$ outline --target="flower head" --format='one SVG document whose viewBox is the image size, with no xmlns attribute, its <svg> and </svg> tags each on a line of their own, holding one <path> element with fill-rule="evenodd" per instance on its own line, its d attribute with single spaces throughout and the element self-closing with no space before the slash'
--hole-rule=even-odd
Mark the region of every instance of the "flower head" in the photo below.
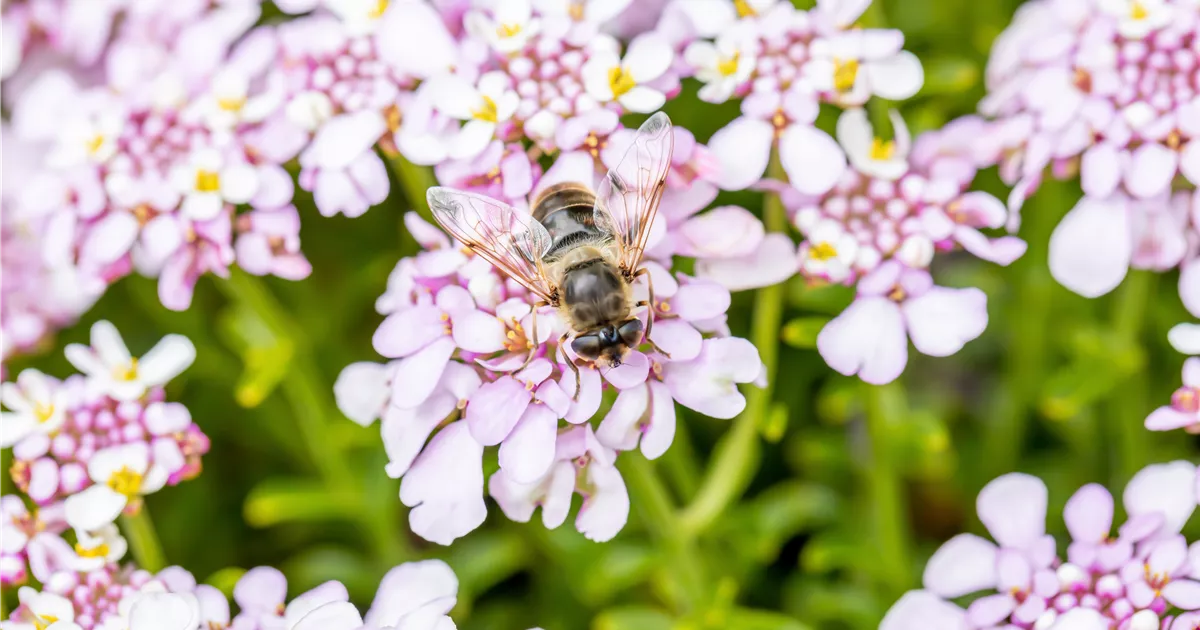
<svg viewBox="0 0 1200 630">
<path fill-rule="evenodd" d="M 150 388 L 162 385 L 176 376 L 191 364 L 195 356 L 195 348 L 189 339 L 179 335 L 168 335 L 140 359 L 132 357 L 120 334 L 110 322 L 99 321 L 91 328 L 91 345 L 71 344 L 66 349 L 66 355 L 73 365 L 88 377 L 89 384 L 117 400 L 123 401 L 139 399 Z"/>
</svg>

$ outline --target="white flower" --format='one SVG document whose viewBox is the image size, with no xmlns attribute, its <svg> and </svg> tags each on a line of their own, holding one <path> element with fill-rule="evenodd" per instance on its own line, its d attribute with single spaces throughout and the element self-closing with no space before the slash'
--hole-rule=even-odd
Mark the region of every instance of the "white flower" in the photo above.
<svg viewBox="0 0 1200 630">
<path fill-rule="evenodd" d="M 341 19 L 350 35 L 363 35 L 373 33 L 378 26 L 381 19 L 391 4 L 390 0 L 326 0 L 326 7 Z"/>
<path fill-rule="evenodd" d="M 685 61 L 695 69 L 696 78 L 706 84 L 700 90 L 698 96 L 705 101 L 719 104 L 729 99 L 738 87 L 748 81 L 756 65 L 755 49 L 750 41 L 738 35 L 736 28 L 722 33 L 715 43 L 704 40 L 697 40 L 691 43 L 684 52 Z"/>
<path fill-rule="evenodd" d="M 0 400 L 9 410 L 0 414 L 0 446 L 9 447 L 31 434 L 37 433 L 50 434 L 58 430 L 65 420 L 66 394 L 58 382 L 33 368 L 21 372 L 16 383 L 3 383 L 0 387 Z"/>
<path fill-rule="evenodd" d="M 250 96 L 250 80 L 244 73 L 232 68 L 226 68 L 218 72 L 212 79 L 208 93 L 200 97 L 194 106 L 198 114 L 209 128 L 221 130 L 229 129 L 239 124 L 259 122 L 265 119 L 278 108 L 282 100 L 279 92 L 269 89 L 258 95 Z"/>
<path fill-rule="evenodd" d="M 466 121 L 449 147 L 449 157 L 459 159 L 474 157 L 484 150 L 493 138 L 498 124 L 509 119 L 516 111 L 520 100 L 516 92 L 511 89 L 509 77 L 505 73 L 497 71 L 484 74 L 475 86 L 458 75 L 447 75 L 431 80 L 428 94 L 439 111 L 456 119 Z"/>
<path fill-rule="evenodd" d="M 911 136 L 903 119 L 897 111 L 891 110 L 889 114 L 893 128 L 894 140 L 885 141 L 875 136 L 866 111 L 860 108 L 844 110 L 837 123 L 837 137 L 852 165 L 861 173 L 870 177 L 892 180 L 898 179 L 908 171 L 908 156 L 911 145 Z"/>
<path fill-rule="evenodd" d="M 137 400 L 150 388 L 165 384 L 192 364 L 195 358 L 195 347 L 188 338 L 177 334 L 167 335 L 139 360 L 131 356 L 120 334 L 110 322 L 102 320 L 95 323 L 91 330 L 91 347 L 80 344 L 69 344 L 65 350 L 66 357 L 74 366 L 89 378 L 89 385 L 119 401 Z"/>
<path fill-rule="evenodd" d="M 285 107 L 285 115 L 289 121 L 308 131 L 315 131 L 322 123 L 333 115 L 333 106 L 331 101 L 325 93 L 317 91 L 305 91 L 294 95 Z"/>
<path fill-rule="evenodd" d="M 129 630 L 197 630 L 201 621 L 201 609 L 196 596 L 190 593 L 181 594 L 162 592 L 141 593 L 129 611 Z"/>
<path fill-rule="evenodd" d="M 184 197 L 181 207 L 182 214 L 191 219 L 201 221 L 212 219 L 220 213 L 225 203 L 239 204 L 248 202 L 257 191 L 259 183 L 256 170 L 244 162 L 227 158 L 214 148 L 206 148 L 192 152 L 186 164 L 175 165 L 170 174 L 172 184 Z"/>
<path fill-rule="evenodd" d="M 497 0 L 493 5 L 491 18 L 481 11 L 473 10 L 467 13 L 464 19 L 464 24 L 467 30 L 472 36 L 486 41 L 498 52 L 505 54 L 516 52 L 524 48 L 530 39 L 540 31 L 540 20 L 533 17 L 530 0 Z"/>
<path fill-rule="evenodd" d="M 118 140 L 125 126 L 125 113 L 117 107 L 103 107 L 98 111 L 88 115 L 74 117 L 66 121 L 59 132 L 56 146 L 47 159 L 50 165 L 63 168 L 87 163 L 104 164 L 116 154 Z"/>
<path fill-rule="evenodd" d="M 588 22 L 597 25 L 602 24 L 622 13 L 630 4 L 632 0 L 535 0 L 534 4 L 540 13 L 545 16 L 566 16 L 576 21 Z"/>
<path fill-rule="evenodd" d="M 116 562 L 123 558 L 128 548 L 127 542 L 114 523 L 109 523 L 92 532 L 80 529 L 76 531 L 78 541 L 75 547 L 76 556 L 74 569 L 79 571 L 86 572 L 97 570 L 109 563 Z"/>
<path fill-rule="evenodd" d="M 616 101 L 631 112 L 648 113 L 658 110 L 665 102 L 665 94 L 644 84 L 658 78 L 665 73 L 671 64 L 673 53 L 669 42 L 654 34 L 643 34 L 631 42 L 623 60 L 614 52 L 605 48 L 594 54 L 582 67 L 582 76 L 587 93 L 601 103 Z"/>
<path fill-rule="evenodd" d="M 812 60 L 805 66 L 804 74 L 819 92 L 833 92 L 835 103 L 844 106 L 861 106 L 873 95 L 892 100 L 904 100 L 917 93 L 924 82 L 923 68 L 918 58 L 910 52 L 902 50 L 903 35 L 896 31 L 876 29 L 865 29 L 844 32 L 829 38 L 815 40 L 811 47 Z"/>
<path fill-rule="evenodd" d="M 734 0 L 733 4 L 738 16 L 742 18 L 756 16 L 764 13 L 777 4 L 780 0 Z"/>
<path fill-rule="evenodd" d="M 1099 5 L 1103 11 L 1117 18 L 1118 30 L 1122 36 L 1132 39 L 1140 39 L 1145 37 L 1153 31 L 1163 27 L 1173 20 L 1174 8 L 1167 0 L 1100 0 Z"/>
<path fill-rule="evenodd" d="M 88 472 L 94 484 L 77 494 L 68 497 L 65 503 L 65 512 L 67 523 L 77 530 L 96 531 L 113 522 L 130 503 L 139 501 L 142 496 L 153 493 L 164 486 L 168 478 L 168 472 L 159 465 L 150 463 L 149 446 L 144 442 L 134 442 L 100 450 L 95 453 L 88 464 Z"/>
<path fill-rule="evenodd" d="M 858 241 L 837 222 L 832 220 L 819 221 L 806 235 L 807 245 L 802 255 L 801 268 L 806 275 L 827 277 L 833 283 L 841 282 L 848 278 L 859 249 Z"/>
<path fill-rule="evenodd" d="M 52 593 L 43 593 L 25 585 L 18 590 L 18 598 L 24 612 L 14 616 L 11 621 L 0 622 L 0 627 L 4 630 L 80 630 L 80 626 L 74 623 L 75 609 L 68 599 Z"/>
</svg>

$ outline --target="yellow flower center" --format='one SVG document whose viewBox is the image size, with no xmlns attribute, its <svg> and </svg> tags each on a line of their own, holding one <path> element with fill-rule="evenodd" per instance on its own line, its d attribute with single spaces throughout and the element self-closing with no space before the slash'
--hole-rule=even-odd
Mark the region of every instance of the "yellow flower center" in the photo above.
<svg viewBox="0 0 1200 630">
<path fill-rule="evenodd" d="M 835 89 L 840 92 L 847 92 L 852 89 L 855 83 L 859 67 L 859 63 L 857 59 L 849 59 L 844 61 L 839 59 L 834 59 L 833 81 Z"/>
<path fill-rule="evenodd" d="M 609 84 L 615 98 L 618 98 L 633 89 L 636 84 L 631 75 L 620 66 L 617 66 L 610 69 L 608 74 Z"/>
<path fill-rule="evenodd" d="M 739 18 L 743 18 L 755 16 L 757 13 L 749 4 L 748 0 L 734 0 L 734 6 Z"/>
<path fill-rule="evenodd" d="M 85 558 L 101 558 L 105 557 L 109 554 L 110 550 L 109 546 L 104 543 L 91 548 L 86 548 L 78 543 L 75 546 L 75 550 L 78 556 Z"/>
<path fill-rule="evenodd" d="M 374 7 L 368 12 L 368 16 L 373 19 L 377 19 L 381 17 L 387 9 L 390 3 L 390 0 L 377 0 Z"/>
<path fill-rule="evenodd" d="M 717 71 L 723 76 L 731 76 L 737 72 L 740 59 L 740 52 L 736 52 L 729 58 L 718 62 L 717 67 Z"/>
<path fill-rule="evenodd" d="M 821 261 L 829 260 L 837 256 L 838 252 L 835 246 L 827 242 L 823 242 L 812 245 L 809 249 L 808 254 L 810 259 Z"/>
<path fill-rule="evenodd" d="M 568 9 L 568 14 L 574 21 L 582 21 L 585 16 L 585 4 L 582 0 L 577 0 L 569 4 Z"/>
<path fill-rule="evenodd" d="M 85 144 L 89 155 L 96 155 L 104 144 L 105 140 L 104 136 L 100 134 L 96 134 Z"/>
<path fill-rule="evenodd" d="M 39 403 L 34 405 L 34 416 L 39 423 L 45 423 L 54 415 L 55 407 L 53 404 L 45 405 Z"/>
<path fill-rule="evenodd" d="M 893 140 L 884 141 L 878 138 L 873 138 L 872 145 L 870 151 L 870 157 L 874 160 L 887 160 L 892 158 L 896 150 L 896 146 Z"/>
<path fill-rule="evenodd" d="M 907 297 L 907 293 L 901 286 L 897 285 L 888 293 L 887 297 L 891 300 L 898 303 L 904 301 Z"/>
<path fill-rule="evenodd" d="M 115 380 L 128 382 L 136 379 L 138 375 L 137 368 L 138 362 L 138 358 L 131 358 L 130 363 L 126 366 L 118 366 L 113 369 L 113 377 Z"/>
<path fill-rule="evenodd" d="M 491 123 L 495 123 L 498 121 L 497 106 L 494 100 L 487 96 L 482 96 L 482 105 L 476 109 L 472 109 L 470 113 L 475 119 Z"/>
<path fill-rule="evenodd" d="M 504 38 L 508 38 L 513 37 L 521 33 L 523 27 L 519 24 L 502 24 L 497 27 L 496 32 L 499 37 Z"/>
<path fill-rule="evenodd" d="M 246 97 L 236 97 L 234 98 L 218 98 L 217 103 L 218 107 L 222 110 L 230 112 L 237 112 L 242 109 L 246 102 Z"/>
<path fill-rule="evenodd" d="M 58 617 L 51 615 L 34 615 L 33 620 L 33 624 L 36 630 L 44 630 L 54 623 L 58 621 Z"/>
<path fill-rule="evenodd" d="M 127 497 L 132 498 L 138 495 L 143 481 L 143 475 L 134 471 L 126 466 L 115 472 L 111 475 L 106 484 L 114 491 Z"/>
<path fill-rule="evenodd" d="M 1134 20 L 1142 20 L 1147 18 L 1149 13 L 1147 9 L 1143 3 L 1137 0 L 1134 0 L 1130 6 L 1130 18 Z"/>
<path fill-rule="evenodd" d="M 195 188 L 199 192 L 217 192 L 220 188 L 220 179 L 218 173 L 211 171 L 199 169 L 196 174 Z"/>
</svg>

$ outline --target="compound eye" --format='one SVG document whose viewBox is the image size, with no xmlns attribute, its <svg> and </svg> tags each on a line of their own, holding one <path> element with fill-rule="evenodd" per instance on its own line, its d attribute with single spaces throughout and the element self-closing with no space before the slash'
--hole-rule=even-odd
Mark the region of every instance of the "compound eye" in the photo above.
<svg viewBox="0 0 1200 630">
<path fill-rule="evenodd" d="M 599 358 L 601 351 L 601 340 L 596 334 L 587 334 L 575 337 L 571 343 L 571 347 L 577 356 L 592 361 L 594 361 Z"/>
<path fill-rule="evenodd" d="M 642 343 L 644 331 L 644 325 L 640 319 L 635 318 L 627 321 L 621 325 L 618 331 L 623 342 L 631 348 L 635 348 Z"/>
</svg>

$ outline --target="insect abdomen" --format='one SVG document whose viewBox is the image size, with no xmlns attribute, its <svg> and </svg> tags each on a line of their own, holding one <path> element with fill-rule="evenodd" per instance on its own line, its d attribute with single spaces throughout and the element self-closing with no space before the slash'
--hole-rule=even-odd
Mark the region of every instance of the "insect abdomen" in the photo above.
<svg viewBox="0 0 1200 630">
<path fill-rule="evenodd" d="M 546 256 L 547 259 L 555 259 L 576 246 L 597 241 L 602 235 L 595 225 L 594 218 L 595 195 L 586 187 L 579 183 L 565 182 L 550 187 L 541 193 L 533 204 L 533 217 L 545 227 L 550 235 L 552 244 Z"/>
</svg>

